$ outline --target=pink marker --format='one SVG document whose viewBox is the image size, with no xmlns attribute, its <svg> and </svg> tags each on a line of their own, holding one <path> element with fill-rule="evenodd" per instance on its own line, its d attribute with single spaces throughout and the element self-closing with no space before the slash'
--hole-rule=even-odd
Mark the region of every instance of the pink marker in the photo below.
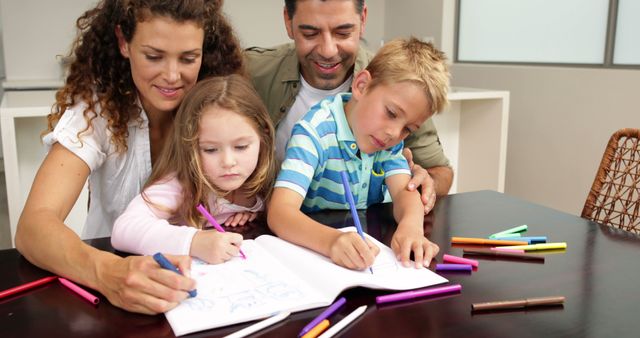
<svg viewBox="0 0 640 338">
<path fill-rule="evenodd" d="M 446 262 L 457 264 L 466 264 L 470 265 L 474 267 L 478 267 L 479 264 L 477 260 L 469 259 L 451 255 L 445 254 L 443 256 L 443 261 Z"/>
<path fill-rule="evenodd" d="M 58 279 L 62 284 L 76 293 L 90 302 L 95 305 L 99 303 L 99 298 L 86 291 L 67 279 L 60 277 Z"/>
<path fill-rule="evenodd" d="M 491 250 L 496 251 L 504 252 L 519 253 L 525 253 L 525 250 L 509 249 L 498 247 L 492 247 Z"/>
<path fill-rule="evenodd" d="M 224 229 L 206 209 L 202 204 L 199 204 L 196 208 L 209 222 L 218 232 L 224 233 L 225 231 Z M 246 256 L 242 250 L 243 249 L 239 249 L 240 256 L 244 259 L 246 259 Z"/>
</svg>

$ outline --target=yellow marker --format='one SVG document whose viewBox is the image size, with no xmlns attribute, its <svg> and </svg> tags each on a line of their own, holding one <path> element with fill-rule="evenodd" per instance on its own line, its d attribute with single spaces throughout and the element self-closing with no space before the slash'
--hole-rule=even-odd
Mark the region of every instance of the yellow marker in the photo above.
<svg viewBox="0 0 640 338">
<path fill-rule="evenodd" d="M 304 338 L 314 338 L 316 337 L 326 329 L 328 328 L 330 324 L 329 320 L 326 319 L 322 321 L 308 332 L 301 337 Z"/>
<path fill-rule="evenodd" d="M 567 245 L 566 242 L 559 242 L 555 243 L 544 243 L 528 245 L 505 246 L 500 247 L 503 249 L 512 249 L 529 251 L 538 250 L 547 250 L 562 249 L 566 249 Z"/>
</svg>

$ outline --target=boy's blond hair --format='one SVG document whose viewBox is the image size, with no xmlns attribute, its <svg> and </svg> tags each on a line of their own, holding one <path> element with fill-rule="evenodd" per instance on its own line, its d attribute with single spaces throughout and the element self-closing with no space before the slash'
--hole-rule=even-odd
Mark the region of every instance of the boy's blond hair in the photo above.
<svg viewBox="0 0 640 338">
<path fill-rule="evenodd" d="M 399 38 L 386 43 L 376 54 L 366 68 L 371 75 L 371 80 L 367 88 L 371 89 L 381 84 L 387 85 L 410 80 L 423 88 L 429 102 L 429 113 L 434 114 L 441 111 L 446 107 L 448 102 L 447 97 L 450 76 L 444 53 L 435 48 L 431 43 L 427 43 L 413 37 L 407 39 Z"/>
</svg>

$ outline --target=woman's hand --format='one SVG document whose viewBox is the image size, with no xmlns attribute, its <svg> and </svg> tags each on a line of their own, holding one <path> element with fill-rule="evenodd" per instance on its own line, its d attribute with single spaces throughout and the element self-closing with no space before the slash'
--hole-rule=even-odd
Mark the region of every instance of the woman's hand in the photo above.
<svg viewBox="0 0 640 338">
<path fill-rule="evenodd" d="M 190 278 L 190 270 L 191 258 L 187 256 L 178 256 L 166 255 L 167 259 L 181 270 L 182 275 L 160 267 L 151 256 L 131 256 L 124 258 L 115 256 L 105 264 L 96 266 L 99 284 L 99 289 L 113 305 L 130 311 L 148 314 L 154 314 L 163 313 L 177 306 L 180 302 L 188 297 L 188 291 L 196 288 L 195 280 Z"/>
</svg>

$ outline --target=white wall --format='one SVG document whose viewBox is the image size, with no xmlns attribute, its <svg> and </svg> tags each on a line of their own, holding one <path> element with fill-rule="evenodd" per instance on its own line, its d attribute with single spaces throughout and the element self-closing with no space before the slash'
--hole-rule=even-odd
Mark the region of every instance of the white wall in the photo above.
<svg viewBox="0 0 640 338">
<path fill-rule="evenodd" d="M 32 80 L 60 80 L 62 72 L 57 55 L 66 55 L 75 35 L 75 21 L 84 11 L 92 6 L 98 0 L 57 0 L 53 1 L 33 0 L 0 0 L 0 9 L 2 28 L 2 36 L 4 52 L 4 66 L 7 80 L 13 81 Z"/>
<path fill-rule="evenodd" d="M 640 85 L 640 70 L 625 70 L 532 66 L 512 66 L 469 64 L 454 64 L 451 69 L 453 85 L 511 91 L 507 154 L 506 193 L 576 215 L 580 213 L 609 137 L 616 130 L 623 127 L 640 127 L 640 114 L 638 92 Z M 452 59 L 453 55 L 455 20 L 455 0 L 405 0 L 401 1 L 387 1 L 385 8 L 385 39 L 412 34 L 417 37 L 433 36 L 436 45 L 442 48 Z"/>
<path fill-rule="evenodd" d="M 397 37 L 403 37 L 412 35 L 420 39 L 433 41 L 435 45 L 439 46 L 442 39 L 442 20 L 426 20 L 425 16 L 435 16 L 436 13 L 442 13 L 443 2 L 438 1 L 410 0 L 404 0 L 402 1 L 387 1 L 385 7 L 386 20 L 387 24 L 384 37 L 387 41 Z"/>
<path fill-rule="evenodd" d="M 58 0 L 54 1 L 32 0 L 0 0 L 0 18 L 2 39 L 4 50 L 4 65 L 7 81 L 35 81 L 42 80 L 48 83 L 52 80 L 60 80 L 62 75 L 58 55 L 66 55 L 75 36 L 75 21 L 84 11 L 94 6 L 97 0 Z M 229 0 L 224 2 L 224 10 L 237 32 L 244 47 L 255 46 L 269 47 L 289 41 L 284 27 L 283 18 L 284 0 Z M 364 38 L 369 41 L 372 49 L 377 49 L 383 37 L 384 23 L 385 0 L 369 0 L 365 2 L 369 9 L 369 22 L 366 27 Z"/>
<path fill-rule="evenodd" d="M 640 86 L 640 70 L 622 70 L 527 66 L 498 66 L 459 64 L 453 67 L 454 85 L 505 89 L 510 91 L 510 108 L 509 135 L 507 151 L 506 193 L 534 202 L 574 214 L 579 215 L 594 178 L 608 139 L 615 130 L 625 127 L 640 128 L 640 112 L 638 94 Z"/>
<path fill-rule="evenodd" d="M 452 85 L 507 90 L 511 92 L 507 154 L 506 193 L 579 216 L 609 137 L 616 130 L 623 127 L 640 128 L 640 114 L 638 90 L 640 86 L 640 70 L 577 68 L 563 67 L 454 64 L 452 68 Z M 455 8 L 451 4 L 454 0 L 436 0 L 444 4 L 444 14 L 426 12 L 422 20 L 426 22 L 436 22 L 444 19 L 443 29 L 444 45 L 453 45 L 451 32 Z"/>
</svg>

